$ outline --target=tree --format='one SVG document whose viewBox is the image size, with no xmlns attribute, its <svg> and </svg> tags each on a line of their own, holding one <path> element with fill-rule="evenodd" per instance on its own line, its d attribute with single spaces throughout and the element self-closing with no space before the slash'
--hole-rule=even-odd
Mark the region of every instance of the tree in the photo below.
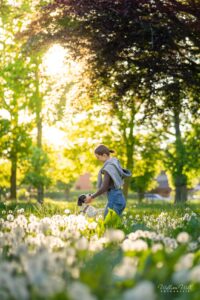
<svg viewBox="0 0 200 300">
<path fill-rule="evenodd" d="M 32 147 L 32 155 L 29 159 L 30 163 L 27 171 L 23 180 L 23 183 L 30 185 L 40 190 L 41 186 L 46 187 L 50 185 L 51 181 L 48 175 L 47 176 L 49 159 L 46 153 L 40 148 L 36 147 Z M 42 194 L 38 195 L 41 196 L 41 195 Z"/>
<path fill-rule="evenodd" d="M 41 83 L 41 71 L 40 66 L 42 61 L 42 57 L 47 48 L 43 47 L 32 55 L 31 51 L 27 52 L 23 45 L 23 40 L 18 39 L 18 35 L 21 30 L 25 28 L 30 21 L 36 10 L 40 5 L 41 1 L 39 0 L 32 3 L 26 0 L 11 4 L 6 0 L 1 2 L 2 7 L 0 23 L 2 35 L 0 47 L 1 57 L 0 86 L 1 84 L 0 94 L 2 107 L 8 116 L 9 130 L 4 136 L 4 146 L 5 150 L 3 152 L 4 156 L 11 160 L 11 176 L 10 180 L 11 190 L 11 198 L 16 200 L 17 194 L 16 195 L 17 182 L 18 162 L 23 162 L 31 153 L 30 149 L 31 143 L 31 132 L 36 122 L 37 129 L 37 145 L 42 153 L 42 128 L 44 100 L 45 96 L 49 96 L 49 91 L 53 87 L 52 80 L 46 77 Z M 43 185 L 38 186 L 38 200 L 42 202 L 43 196 Z M 57 100 L 56 106 L 60 100 L 60 89 L 58 92 L 59 101 Z M 36 115 L 36 121 L 33 121 L 32 114 Z M 61 111 L 64 104 L 58 106 Z M 42 1 L 43 5 L 49 1 Z M 66 87 L 61 90 L 66 92 Z M 47 88 L 43 89 L 46 84 Z M 31 120 L 29 123 L 28 116 Z"/>
<path fill-rule="evenodd" d="M 0 99 L 2 107 L 9 117 L 6 122 L 8 130 L 3 138 L 4 147 L 3 156 L 11 161 L 10 184 L 10 199 L 16 199 L 17 175 L 17 165 L 20 160 L 21 163 L 27 155 L 31 141 L 29 136 L 30 124 L 27 120 L 21 121 L 21 116 L 26 110 L 28 106 L 28 101 L 27 97 L 29 81 L 28 74 L 28 60 L 23 58 L 20 51 L 20 42 L 15 39 L 15 34 L 22 26 L 22 24 L 12 7 L 11 7 L 3 0 L 1 14 L 1 27 L 2 33 L 1 46 L 0 50 L 1 54 L 0 65 L 1 65 L 0 78 L 1 97 Z"/>
<path fill-rule="evenodd" d="M 98 79 L 104 83 L 110 79 L 111 73 L 115 73 L 115 79 L 119 85 L 118 91 L 122 87 L 123 95 L 132 90 L 131 82 L 133 83 L 132 69 L 138 69 L 138 75 L 146 93 L 146 105 L 145 116 L 151 115 L 158 111 L 156 102 L 157 86 L 160 85 L 164 92 L 168 86 L 168 81 L 172 78 L 172 82 L 184 82 L 186 86 L 192 89 L 196 89 L 199 85 L 199 62 L 198 57 L 200 41 L 198 28 L 200 23 L 198 1 L 174 1 L 170 0 L 160 1 L 141 1 L 137 0 L 115 1 L 76 1 L 75 0 L 67 1 L 62 0 L 48 6 L 43 16 L 42 23 L 43 28 L 47 31 L 48 24 L 55 24 L 55 32 L 50 28 L 47 35 L 40 27 L 40 33 L 41 41 L 50 39 L 50 34 L 72 48 L 76 45 L 76 52 L 82 47 L 89 48 L 92 54 L 89 58 L 89 62 L 93 69 L 93 80 Z M 184 150 L 180 132 L 180 128 L 179 116 L 174 109 L 177 102 L 184 106 L 184 99 L 179 96 L 179 86 L 175 94 L 174 89 L 171 95 L 163 98 L 165 111 L 169 111 L 169 101 L 174 103 L 172 110 L 174 114 L 174 124 L 176 128 L 176 157 L 181 159 L 182 163 L 178 167 L 178 175 L 176 175 L 177 193 L 176 200 L 181 202 L 187 200 L 178 187 L 184 180 L 184 187 L 188 183 L 183 173 L 184 166 L 183 163 Z M 117 65 L 122 65 L 127 62 L 128 66 L 127 75 L 125 80 L 129 79 L 127 89 L 123 89 L 124 83 L 123 79 L 124 73 L 120 71 Z M 52 9 L 57 9 L 56 16 L 51 14 Z M 193 101 L 193 106 L 197 105 L 199 101 Z M 66 33 L 72 38 L 66 40 Z M 75 38 L 78 43 L 73 43 Z M 120 98 L 115 98 L 116 103 Z M 141 85 L 137 85 L 139 90 Z"/>
<path fill-rule="evenodd" d="M 156 183 L 155 178 L 159 173 L 162 167 L 162 163 L 163 155 L 162 151 L 160 147 L 160 141 L 159 136 L 155 133 L 148 133 L 142 135 L 140 134 L 137 135 L 137 139 L 135 155 L 135 163 L 133 171 L 133 177 L 130 184 L 132 190 L 136 191 L 138 194 L 138 200 L 141 201 L 144 197 L 145 192 L 155 187 Z"/>
<path fill-rule="evenodd" d="M 172 177 L 172 181 L 174 185 L 176 190 L 175 197 L 175 201 L 177 204 L 181 198 L 184 203 L 187 199 L 187 192 L 188 186 L 192 187 L 192 183 L 196 177 L 198 179 L 199 165 L 199 155 L 197 149 L 200 145 L 199 138 L 199 133 L 196 126 L 194 124 L 190 124 L 189 128 L 183 132 L 180 131 L 181 126 L 179 116 L 181 112 L 180 106 L 177 106 L 177 110 L 175 110 L 174 118 L 176 119 L 175 126 L 175 141 L 168 144 L 168 145 L 165 151 L 166 155 L 164 162 L 166 167 L 170 172 Z M 177 112 L 178 108 L 180 110 Z"/>
</svg>

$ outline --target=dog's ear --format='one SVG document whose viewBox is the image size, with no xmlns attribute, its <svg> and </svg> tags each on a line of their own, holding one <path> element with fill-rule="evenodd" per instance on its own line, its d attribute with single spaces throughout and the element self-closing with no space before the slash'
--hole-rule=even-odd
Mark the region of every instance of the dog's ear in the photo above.
<svg viewBox="0 0 200 300">
<path fill-rule="evenodd" d="M 79 196 L 78 198 L 77 205 L 79 206 L 83 206 L 81 205 L 85 202 L 86 196 L 87 195 L 83 194 Z"/>
</svg>

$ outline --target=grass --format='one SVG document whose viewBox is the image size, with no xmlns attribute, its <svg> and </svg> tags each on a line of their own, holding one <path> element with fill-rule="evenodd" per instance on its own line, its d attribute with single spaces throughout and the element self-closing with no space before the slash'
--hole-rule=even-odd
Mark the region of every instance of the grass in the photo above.
<svg viewBox="0 0 200 300">
<path fill-rule="evenodd" d="M 56 214 L 64 214 L 64 209 L 70 209 L 72 213 L 78 214 L 79 210 L 76 204 L 76 201 L 60 201 L 53 200 L 49 198 L 45 198 L 43 205 L 38 204 L 34 199 L 29 201 L 21 200 L 16 202 L 12 201 L 0 202 L 0 216 L 2 216 L 2 211 L 6 210 L 7 213 L 10 210 L 15 211 L 21 208 L 24 208 L 26 217 L 27 215 L 34 214 L 39 217 L 52 216 Z M 126 210 L 127 214 L 132 214 L 136 215 L 137 214 L 142 215 L 140 214 L 153 215 L 158 215 L 162 212 L 168 212 L 172 216 L 177 217 L 185 213 L 185 208 L 189 207 L 193 211 L 199 215 L 200 215 L 200 202 L 189 202 L 182 205 L 159 201 L 149 202 L 145 202 L 139 203 L 132 199 L 128 200 Z M 104 207 L 106 203 L 106 198 L 100 197 L 94 201 L 94 207 Z"/>
</svg>

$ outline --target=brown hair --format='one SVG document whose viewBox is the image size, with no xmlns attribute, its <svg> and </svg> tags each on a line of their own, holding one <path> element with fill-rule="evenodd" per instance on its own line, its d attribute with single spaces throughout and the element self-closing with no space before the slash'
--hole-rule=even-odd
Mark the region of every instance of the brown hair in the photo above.
<svg viewBox="0 0 200 300">
<path fill-rule="evenodd" d="M 94 153 L 100 155 L 107 154 L 109 157 L 110 153 L 114 153 L 114 151 L 109 149 L 109 148 L 104 145 L 100 144 L 102 145 L 100 145 L 96 148 L 94 152 L 96 152 Z"/>
</svg>

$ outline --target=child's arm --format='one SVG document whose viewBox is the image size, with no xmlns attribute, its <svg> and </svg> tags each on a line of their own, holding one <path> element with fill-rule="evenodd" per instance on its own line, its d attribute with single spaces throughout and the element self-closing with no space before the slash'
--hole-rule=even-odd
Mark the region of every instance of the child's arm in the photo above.
<svg viewBox="0 0 200 300">
<path fill-rule="evenodd" d="M 102 186 L 99 188 L 97 192 L 91 195 L 87 195 L 85 202 L 86 203 L 90 203 L 92 200 L 93 199 L 100 195 L 104 193 L 108 190 L 110 185 L 111 179 L 110 175 L 105 171 L 104 172 L 104 178 Z"/>
</svg>

